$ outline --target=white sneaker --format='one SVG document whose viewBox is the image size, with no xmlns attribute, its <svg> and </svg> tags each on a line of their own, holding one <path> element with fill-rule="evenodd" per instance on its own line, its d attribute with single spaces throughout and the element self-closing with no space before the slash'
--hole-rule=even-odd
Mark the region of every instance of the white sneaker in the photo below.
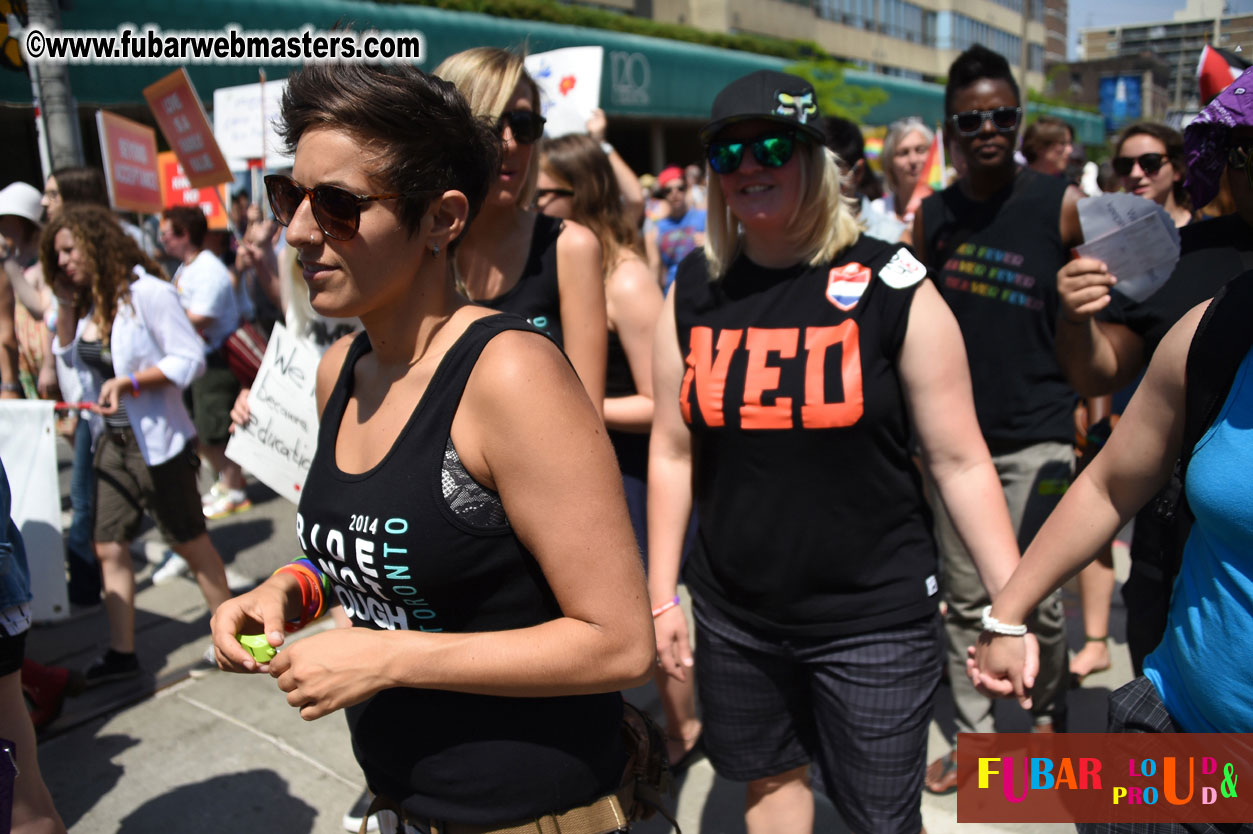
<svg viewBox="0 0 1253 834">
<path fill-rule="evenodd" d="M 227 488 L 219 480 L 214 482 L 209 491 L 201 496 L 202 506 L 208 505 L 221 499 L 227 492 Z"/>
<path fill-rule="evenodd" d="M 189 566 L 183 558 L 173 551 L 169 551 L 169 555 L 157 570 L 152 574 L 152 581 L 154 585 L 162 585 L 171 582 L 180 577 L 186 576 L 190 574 Z"/>
<path fill-rule="evenodd" d="M 203 505 L 202 509 L 206 519 L 212 520 L 224 518 L 235 513 L 247 511 L 252 508 L 252 503 L 243 490 L 225 490 L 217 499 L 212 502 Z"/>
</svg>

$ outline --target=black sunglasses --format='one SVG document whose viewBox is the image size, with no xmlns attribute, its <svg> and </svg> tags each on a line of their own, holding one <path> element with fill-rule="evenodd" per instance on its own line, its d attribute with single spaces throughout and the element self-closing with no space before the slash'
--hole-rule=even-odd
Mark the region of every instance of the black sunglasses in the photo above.
<svg viewBox="0 0 1253 834">
<path fill-rule="evenodd" d="M 1129 176 L 1137 163 L 1146 176 L 1154 176 L 1168 160 L 1165 154 L 1157 153 L 1145 153 L 1137 157 L 1117 156 L 1111 162 L 1111 166 L 1116 174 L 1124 177 Z"/>
<path fill-rule="evenodd" d="M 495 133 L 503 138 L 504 126 L 508 124 L 515 140 L 520 144 L 532 144 L 542 137 L 546 120 L 543 116 L 529 110 L 514 110 L 503 112 L 495 124 Z"/>
<path fill-rule="evenodd" d="M 535 190 L 535 202 L 537 203 L 544 198 L 549 198 L 574 197 L 574 190 L 563 188 L 540 188 Z"/>
<path fill-rule="evenodd" d="M 792 132 L 764 134 L 752 140 L 738 141 L 712 141 L 707 148 L 707 158 L 711 168 L 718 174 L 728 174 L 737 170 L 742 163 L 745 147 L 749 148 L 757 162 L 768 168 L 780 168 L 789 161 L 795 151 L 796 135 Z"/>
<path fill-rule="evenodd" d="M 1017 129 L 1022 115 L 1022 107 L 1001 106 L 990 110 L 973 110 L 960 112 L 949 117 L 959 135 L 967 137 L 977 135 L 981 130 L 986 121 L 990 120 L 997 131 L 1005 133 L 1012 132 Z"/>
<path fill-rule="evenodd" d="M 281 225 L 288 226 L 306 196 L 310 198 L 313 217 L 318 226 L 327 237 L 342 241 L 350 240 L 358 232 L 362 203 L 402 197 L 425 192 L 395 193 L 371 195 L 358 195 L 336 186 L 321 185 L 311 188 L 300 185 L 290 178 L 282 175 L 270 175 L 263 178 L 270 206 L 275 217 Z"/>
</svg>

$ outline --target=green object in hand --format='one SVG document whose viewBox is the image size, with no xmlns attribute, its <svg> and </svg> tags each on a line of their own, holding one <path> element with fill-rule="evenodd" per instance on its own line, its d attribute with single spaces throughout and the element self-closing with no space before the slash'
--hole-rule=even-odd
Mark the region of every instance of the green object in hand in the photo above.
<svg viewBox="0 0 1253 834">
<path fill-rule="evenodd" d="M 268 663 L 276 655 L 277 651 L 274 647 L 270 645 L 267 638 L 263 633 L 259 635 L 237 635 L 237 640 L 253 657 L 259 663 Z"/>
</svg>

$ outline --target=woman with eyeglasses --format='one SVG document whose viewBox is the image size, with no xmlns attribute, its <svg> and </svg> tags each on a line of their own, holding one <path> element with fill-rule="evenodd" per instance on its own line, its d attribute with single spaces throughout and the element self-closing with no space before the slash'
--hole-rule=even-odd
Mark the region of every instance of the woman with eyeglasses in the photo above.
<svg viewBox="0 0 1253 834">
<path fill-rule="evenodd" d="M 663 303 L 663 292 L 644 258 L 640 236 L 621 201 L 614 171 L 599 144 L 587 135 L 571 134 L 542 143 L 536 203 L 545 215 L 578 221 L 592 231 L 601 243 L 609 328 L 609 357 L 606 375 L 605 421 L 621 472 L 633 526 L 647 565 L 647 501 L 648 436 L 653 416 L 652 347 L 656 323 Z M 668 752 L 672 765 L 679 770 L 695 757 L 701 730 L 691 683 L 675 681 L 658 669 L 655 676 L 665 717 Z"/>
<path fill-rule="evenodd" d="M 1131 125 L 1124 129 L 1119 137 L 1111 164 L 1123 190 L 1146 198 L 1162 206 L 1177 227 L 1183 227 L 1192 221 L 1192 213 L 1184 183 L 1187 176 L 1183 136 L 1177 131 L 1164 125 L 1146 122 Z"/>
<path fill-rule="evenodd" d="M 645 226 L 645 243 L 648 262 L 655 272 L 664 291 L 668 292 L 679 264 L 689 253 L 703 245 L 705 239 L 707 210 L 690 207 L 688 199 L 688 188 L 683 170 L 677 166 L 669 166 L 660 172 L 657 179 L 657 195 L 665 201 L 666 214 Z"/>
<path fill-rule="evenodd" d="M 82 203 L 66 205 L 46 226 L 41 241 L 41 261 L 45 275 L 55 276 L 59 307 L 54 353 L 64 362 L 83 393 L 97 395 L 104 426 L 95 439 L 94 469 L 97 474 L 94 517 L 95 551 L 101 566 L 110 648 L 83 673 L 88 686 L 136 676 L 142 672 L 135 650 L 135 577 L 129 548 L 147 511 L 172 549 L 188 563 L 211 612 L 230 597 L 223 563 L 206 530 L 197 483 L 199 468 L 195 429 L 184 406 L 182 392 L 204 369 L 204 345 L 180 307 L 177 293 L 158 265 L 129 237 L 106 208 Z"/>
<path fill-rule="evenodd" d="M 463 234 L 487 196 L 501 192 L 501 144 L 450 83 L 406 65 L 326 64 L 307 65 L 289 78 L 282 105 L 283 136 L 295 153 L 291 177 L 267 177 L 268 199 L 298 256 L 313 308 L 323 316 L 360 318 L 365 332 L 339 341 L 324 356 L 317 375 L 320 436 L 298 508 L 295 534 L 303 555 L 256 589 L 221 608 L 212 622 L 220 666 L 235 671 L 268 672 L 306 721 L 345 708 L 356 757 L 377 800 L 419 831 L 488 831 L 536 820 L 548 831 L 559 824 L 602 833 L 624 827 L 617 796 L 626 756 L 619 733 L 624 708 L 617 690 L 646 681 L 653 657 L 642 574 L 611 448 L 599 417 L 569 363 L 550 340 L 518 318 L 471 304 L 458 291 L 452 265 Z M 321 632 L 287 646 L 282 635 L 318 617 L 334 599 L 355 626 Z M 260 662 L 235 638 L 262 633 L 279 654 Z"/>
<path fill-rule="evenodd" d="M 719 92 L 701 136 L 710 170 L 708 242 L 681 265 L 659 322 L 654 359 L 655 410 L 649 465 L 649 585 L 660 663 L 680 681 L 695 673 L 702 710 L 704 749 L 722 777 L 747 782 L 747 831 L 811 832 L 815 822 L 808 763 L 819 760 L 827 791 L 850 830 L 917 834 L 928 728 L 942 663 L 937 628 L 936 556 L 921 480 L 910 456 L 916 442 L 990 588 L 998 591 L 1018 554 L 1001 491 L 975 419 L 961 333 L 924 269 L 907 248 L 863 235 L 841 190 L 835 156 L 825 149 L 813 86 L 799 77 L 763 70 L 740 79 Z M 698 514 L 697 540 L 682 573 L 692 593 L 697 636 L 694 661 L 684 612 L 675 598 L 685 527 L 693 506 Z"/>
<path fill-rule="evenodd" d="M 598 411 L 602 407 L 607 344 L 604 289 L 600 271 L 601 251 L 595 235 L 576 223 L 542 215 L 533 209 L 538 171 L 535 143 L 544 135 L 538 87 L 526 73 L 521 55 L 493 47 L 479 47 L 450 56 L 435 69 L 435 74 L 455 84 L 477 116 L 493 124 L 503 146 L 500 169 L 453 265 L 463 292 L 475 303 L 520 315 L 550 336 L 564 349 Z"/>
</svg>

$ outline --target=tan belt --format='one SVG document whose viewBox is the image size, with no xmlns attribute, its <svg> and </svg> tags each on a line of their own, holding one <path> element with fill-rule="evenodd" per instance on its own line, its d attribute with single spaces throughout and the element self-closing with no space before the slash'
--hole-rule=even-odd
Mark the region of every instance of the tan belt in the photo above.
<svg viewBox="0 0 1253 834">
<path fill-rule="evenodd" d="M 433 834 L 608 834 L 629 829 L 629 821 L 623 808 L 625 788 L 617 794 L 607 795 L 587 805 L 525 821 L 502 825 L 478 825 L 459 823 L 438 823 L 432 820 L 414 818 L 408 815 L 392 801 L 382 796 L 375 796 L 363 818 L 358 834 L 366 834 L 369 817 L 379 810 L 391 810 L 403 821 L 416 822 Z"/>
</svg>

